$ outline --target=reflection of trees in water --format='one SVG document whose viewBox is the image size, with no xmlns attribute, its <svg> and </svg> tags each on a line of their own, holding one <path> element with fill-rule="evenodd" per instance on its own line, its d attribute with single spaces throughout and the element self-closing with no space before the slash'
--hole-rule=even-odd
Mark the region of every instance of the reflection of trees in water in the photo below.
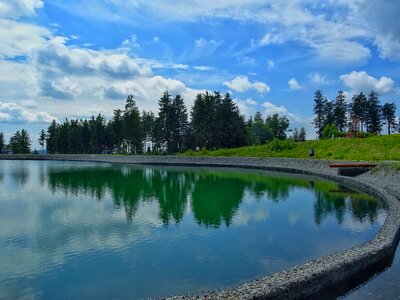
<svg viewBox="0 0 400 300">
<path fill-rule="evenodd" d="M 339 224 L 343 224 L 344 216 L 346 211 L 350 212 L 353 219 L 362 223 L 368 220 L 371 225 L 377 220 L 378 210 L 383 208 L 383 204 L 382 202 L 367 195 L 356 193 L 345 188 L 339 185 L 339 189 L 326 191 L 320 190 L 315 190 L 316 200 L 314 204 L 314 219 L 316 224 L 320 225 L 324 219 L 330 215 L 335 215 L 336 218 Z"/>
<path fill-rule="evenodd" d="M 206 174 L 201 174 L 196 182 L 192 195 L 192 211 L 198 223 L 208 226 L 219 227 L 223 221 L 227 227 L 231 224 L 232 218 L 234 214 L 237 210 L 243 198 L 244 192 L 247 185 L 245 181 L 240 179 L 227 176 L 225 177 Z"/>
<path fill-rule="evenodd" d="M 353 218 L 363 222 L 367 216 L 370 222 L 375 222 L 377 215 L 377 210 L 381 207 L 379 201 L 375 201 L 367 196 L 349 192 L 341 187 L 332 194 L 332 189 L 337 189 L 338 185 L 334 183 L 321 181 L 310 181 L 304 178 L 269 176 L 265 174 L 240 172 L 231 172 L 214 170 L 210 171 L 202 170 L 151 168 L 119 167 L 112 167 L 74 168 L 61 170 L 57 169 L 50 169 L 48 173 L 48 182 L 52 191 L 61 190 L 67 195 L 88 195 L 101 201 L 109 191 L 112 196 L 115 208 L 124 208 L 128 222 L 132 221 L 141 203 L 156 201 L 159 207 L 159 217 L 166 226 L 173 221 L 179 223 L 182 219 L 190 198 L 193 215 L 198 223 L 207 226 L 218 227 L 222 224 L 229 226 L 242 201 L 246 191 L 252 193 L 257 200 L 265 196 L 274 202 L 286 200 L 291 189 L 298 187 L 315 191 L 316 199 L 314 206 L 314 216 L 316 224 L 321 224 L 322 220 L 331 214 L 335 215 L 339 223 L 343 222 L 346 211 L 351 211 Z"/>
<path fill-rule="evenodd" d="M 11 175 L 16 183 L 22 186 L 23 186 L 27 183 L 29 176 L 29 171 L 27 167 L 25 166 L 19 166 L 11 171 Z"/>
<path fill-rule="evenodd" d="M 0 164 L 0 185 L 3 181 L 4 175 L 4 172 L 2 164 Z"/>
</svg>

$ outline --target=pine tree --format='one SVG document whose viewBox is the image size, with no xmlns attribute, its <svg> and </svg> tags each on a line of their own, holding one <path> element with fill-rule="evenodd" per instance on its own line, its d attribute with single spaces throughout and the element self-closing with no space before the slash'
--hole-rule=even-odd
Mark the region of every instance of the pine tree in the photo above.
<svg viewBox="0 0 400 300">
<path fill-rule="evenodd" d="M 333 123 L 340 132 L 344 132 L 347 124 L 348 124 L 346 111 L 347 113 L 347 106 L 344 92 L 343 91 L 339 91 L 337 95 L 336 100 L 334 104 L 334 121 Z"/>
<path fill-rule="evenodd" d="M 143 151 L 143 135 L 144 137 L 143 131 L 140 114 L 132 95 L 128 95 L 126 102 L 123 118 L 124 120 L 124 137 L 128 145 L 128 152 L 135 154 L 141 154 Z"/>
<path fill-rule="evenodd" d="M 155 123 L 155 118 L 156 120 L 154 113 L 150 111 L 150 112 L 143 111 L 142 114 L 142 125 L 144 134 L 144 138 L 145 148 L 146 152 L 151 152 L 154 150 L 153 135 Z"/>
<path fill-rule="evenodd" d="M 23 128 L 20 132 L 19 130 L 10 138 L 9 145 L 9 146 L 13 154 L 27 154 L 31 152 L 30 148 L 31 144 L 28 132 L 24 129 Z"/>
<path fill-rule="evenodd" d="M 317 130 L 317 134 L 319 139 L 323 138 L 322 137 L 323 129 L 327 123 L 327 119 L 326 117 L 327 111 L 326 106 L 328 102 L 327 98 L 326 98 L 321 90 L 317 90 L 314 95 L 314 109 L 313 109 L 315 117 L 313 122 Z"/>
<path fill-rule="evenodd" d="M 19 142 L 20 153 L 27 154 L 31 152 L 31 143 L 30 138 L 28 132 L 24 129 L 22 129 L 21 132 L 21 139 Z"/>
<path fill-rule="evenodd" d="M 42 145 L 42 149 L 44 153 L 44 146 L 46 141 L 46 137 L 47 137 L 45 132 L 44 129 L 42 129 L 39 135 L 39 139 L 38 140 L 41 147 Z"/>
<path fill-rule="evenodd" d="M 368 97 L 366 109 L 366 115 L 365 120 L 367 128 L 367 131 L 371 133 L 378 134 L 382 131 L 382 109 L 380 105 L 379 98 L 377 93 L 373 91 L 372 90 Z"/>
<path fill-rule="evenodd" d="M 207 125 L 208 120 L 206 117 L 207 113 L 209 112 L 204 99 L 206 97 L 202 94 L 198 94 L 195 99 L 194 104 L 191 111 L 191 127 L 192 133 L 194 137 L 194 142 L 196 147 L 207 147 L 208 143 L 208 136 L 207 131 L 208 123 Z"/>
<path fill-rule="evenodd" d="M 349 107 L 349 114 L 352 119 L 359 119 L 360 121 L 360 130 L 363 131 L 366 118 L 366 114 L 367 100 L 366 96 L 361 92 L 361 93 L 352 97 L 352 101 Z"/>
<path fill-rule="evenodd" d="M 173 119 L 172 144 L 172 148 L 167 152 L 172 153 L 183 151 L 184 145 L 185 138 L 188 128 L 188 119 L 187 110 L 182 97 L 178 94 L 173 100 L 172 105 L 173 111 L 172 115 Z"/>
<path fill-rule="evenodd" d="M 6 147 L 5 142 L 4 135 L 1 131 L 0 134 L 0 154 L 4 153 L 5 151 L 5 145 Z"/>
<path fill-rule="evenodd" d="M 105 117 L 100 114 L 99 113 L 96 117 L 92 116 L 88 123 L 89 123 L 90 137 L 90 152 L 93 153 L 97 154 L 102 153 L 105 149 Z"/>
<path fill-rule="evenodd" d="M 110 122 L 111 124 L 112 138 L 112 142 L 117 153 L 121 153 L 122 151 L 122 145 L 124 137 L 124 123 L 123 114 L 122 110 L 118 109 L 117 108 L 114 112 L 113 118 Z"/>
<path fill-rule="evenodd" d="M 52 154 L 57 153 L 57 139 L 58 125 L 56 121 L 54 119 L 51 124 L 48 128 L 47 130 L 46 145 L 46 149 L 48 153 Z"/>
<path fill-rule="evenodd" d="M 395 130 L 396 121 L 395 117 L 396 109 L 396 104 L 394 103 L 385 103 L 382 108 L 382 113 L 384 121 L 387 126 L 387 130 L 389 135 L 391 134 L 391 129 Z"/>
<path fill-rule="evenodd" d="M 174 146 L 173 138 L 174 124 L 175 123 L 174 118 L 174 110 L 171 95 L 166 90 L 161 97 L 158 102 L 159 106 L 159 111 L 158 116 L 160 129 L 162 134 L 162 150 L 168 153 L 172 153 Z"/>
<path fill-rule="evenodd" d="M 227 148 L 243 146 L 245 143 L 246 138 L 245 133 L 245 126 L 243 117 L 240 116 L 239 110 L 237 106 L 233 101 L 229 93 L 226 93 L 221 102 L 217 100 L 216 105 L 216 120 L 215 137 L 216 135 L 215 141 L 219 141 L 213 145 L 217 147 Z"/>
</svg>

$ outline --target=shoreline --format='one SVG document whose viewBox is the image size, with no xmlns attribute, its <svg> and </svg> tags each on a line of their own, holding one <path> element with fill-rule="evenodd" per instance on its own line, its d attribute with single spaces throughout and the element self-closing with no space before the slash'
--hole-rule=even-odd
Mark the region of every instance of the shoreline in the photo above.
<svg viewBox="0 0 400 300">
<path fill-rule="evenodd" d="M 394 255 L 400 236 L 400 172 L 383 168 L 376 169 L 355 177 L 346 177 L 336 174 L 337 170 L 329 168 L 329 163 L 335 162 L 330 160 L 282 158 L 217 157 L 152 156 L 94 155 L 0 155 L 0 160 L 43 160 L 100 162 L 126 164 L 182 165 L 190 166 L 231 167 L 277 171 L 292 173 L 313 175 L 350 186 L 372 195 L 384 201 L 388 206 L 388 214 L 384 224 L 372 240 L 352 248 L 327 255 L 290 268 L 255 279 L 223 290 L 207 291 L 191 295 L 172 296 L 166 299 L 287 299 L 296 299 L 309 296 L 350 277 L 362 273 L 373 265 Z"/>
</svg>

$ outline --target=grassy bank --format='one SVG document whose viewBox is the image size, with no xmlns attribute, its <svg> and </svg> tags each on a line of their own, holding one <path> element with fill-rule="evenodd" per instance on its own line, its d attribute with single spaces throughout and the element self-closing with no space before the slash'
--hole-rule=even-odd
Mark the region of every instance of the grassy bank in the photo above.
<svg viewBox="0 0 400 300">
<path fill-rule="evenodd" d="M 367 138 L 327 140 L 322 140 L 299 142 L 294 142 L 293 140 L 277 141 L 273 141 L 267 144 L 258 146 L 252 146 L 229 149 L 221 149 L 210 151 L 204 149 L 198 152 L 192 151 L 187 151 L 182 155 L 189 156 L 234 156 L 257 157 L 277 157 L 300 158 L 307 158 L 310 148 L 315 149 L 315 158 L 321 159 L 344 160 L 365 160 L 370 161 L 393 160 L 400 161 L 400 134 L 394 134 L 392 135 L 377 136 Z"/>
</svg>

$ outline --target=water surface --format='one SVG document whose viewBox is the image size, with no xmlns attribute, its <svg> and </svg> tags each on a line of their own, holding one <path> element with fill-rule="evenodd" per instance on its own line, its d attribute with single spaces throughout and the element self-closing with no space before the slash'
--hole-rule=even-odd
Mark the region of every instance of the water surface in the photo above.
<svg viewBox="0 0 400 300">
<path fill-rule="evenodd" d="M 0 298 L 49 298 L 66 299 L 105 298 L 126 299 L 162 296 L 230 286 L 340 250 L 346 249 L 371 239 L 377 232 L 385 220 L 386 210 L 380 201 L 337 184 L 312 177 L 250 170 L 212 168 L 137 166 L 74 162 L 34 161 L 0 161 Z"/>
</svg>

